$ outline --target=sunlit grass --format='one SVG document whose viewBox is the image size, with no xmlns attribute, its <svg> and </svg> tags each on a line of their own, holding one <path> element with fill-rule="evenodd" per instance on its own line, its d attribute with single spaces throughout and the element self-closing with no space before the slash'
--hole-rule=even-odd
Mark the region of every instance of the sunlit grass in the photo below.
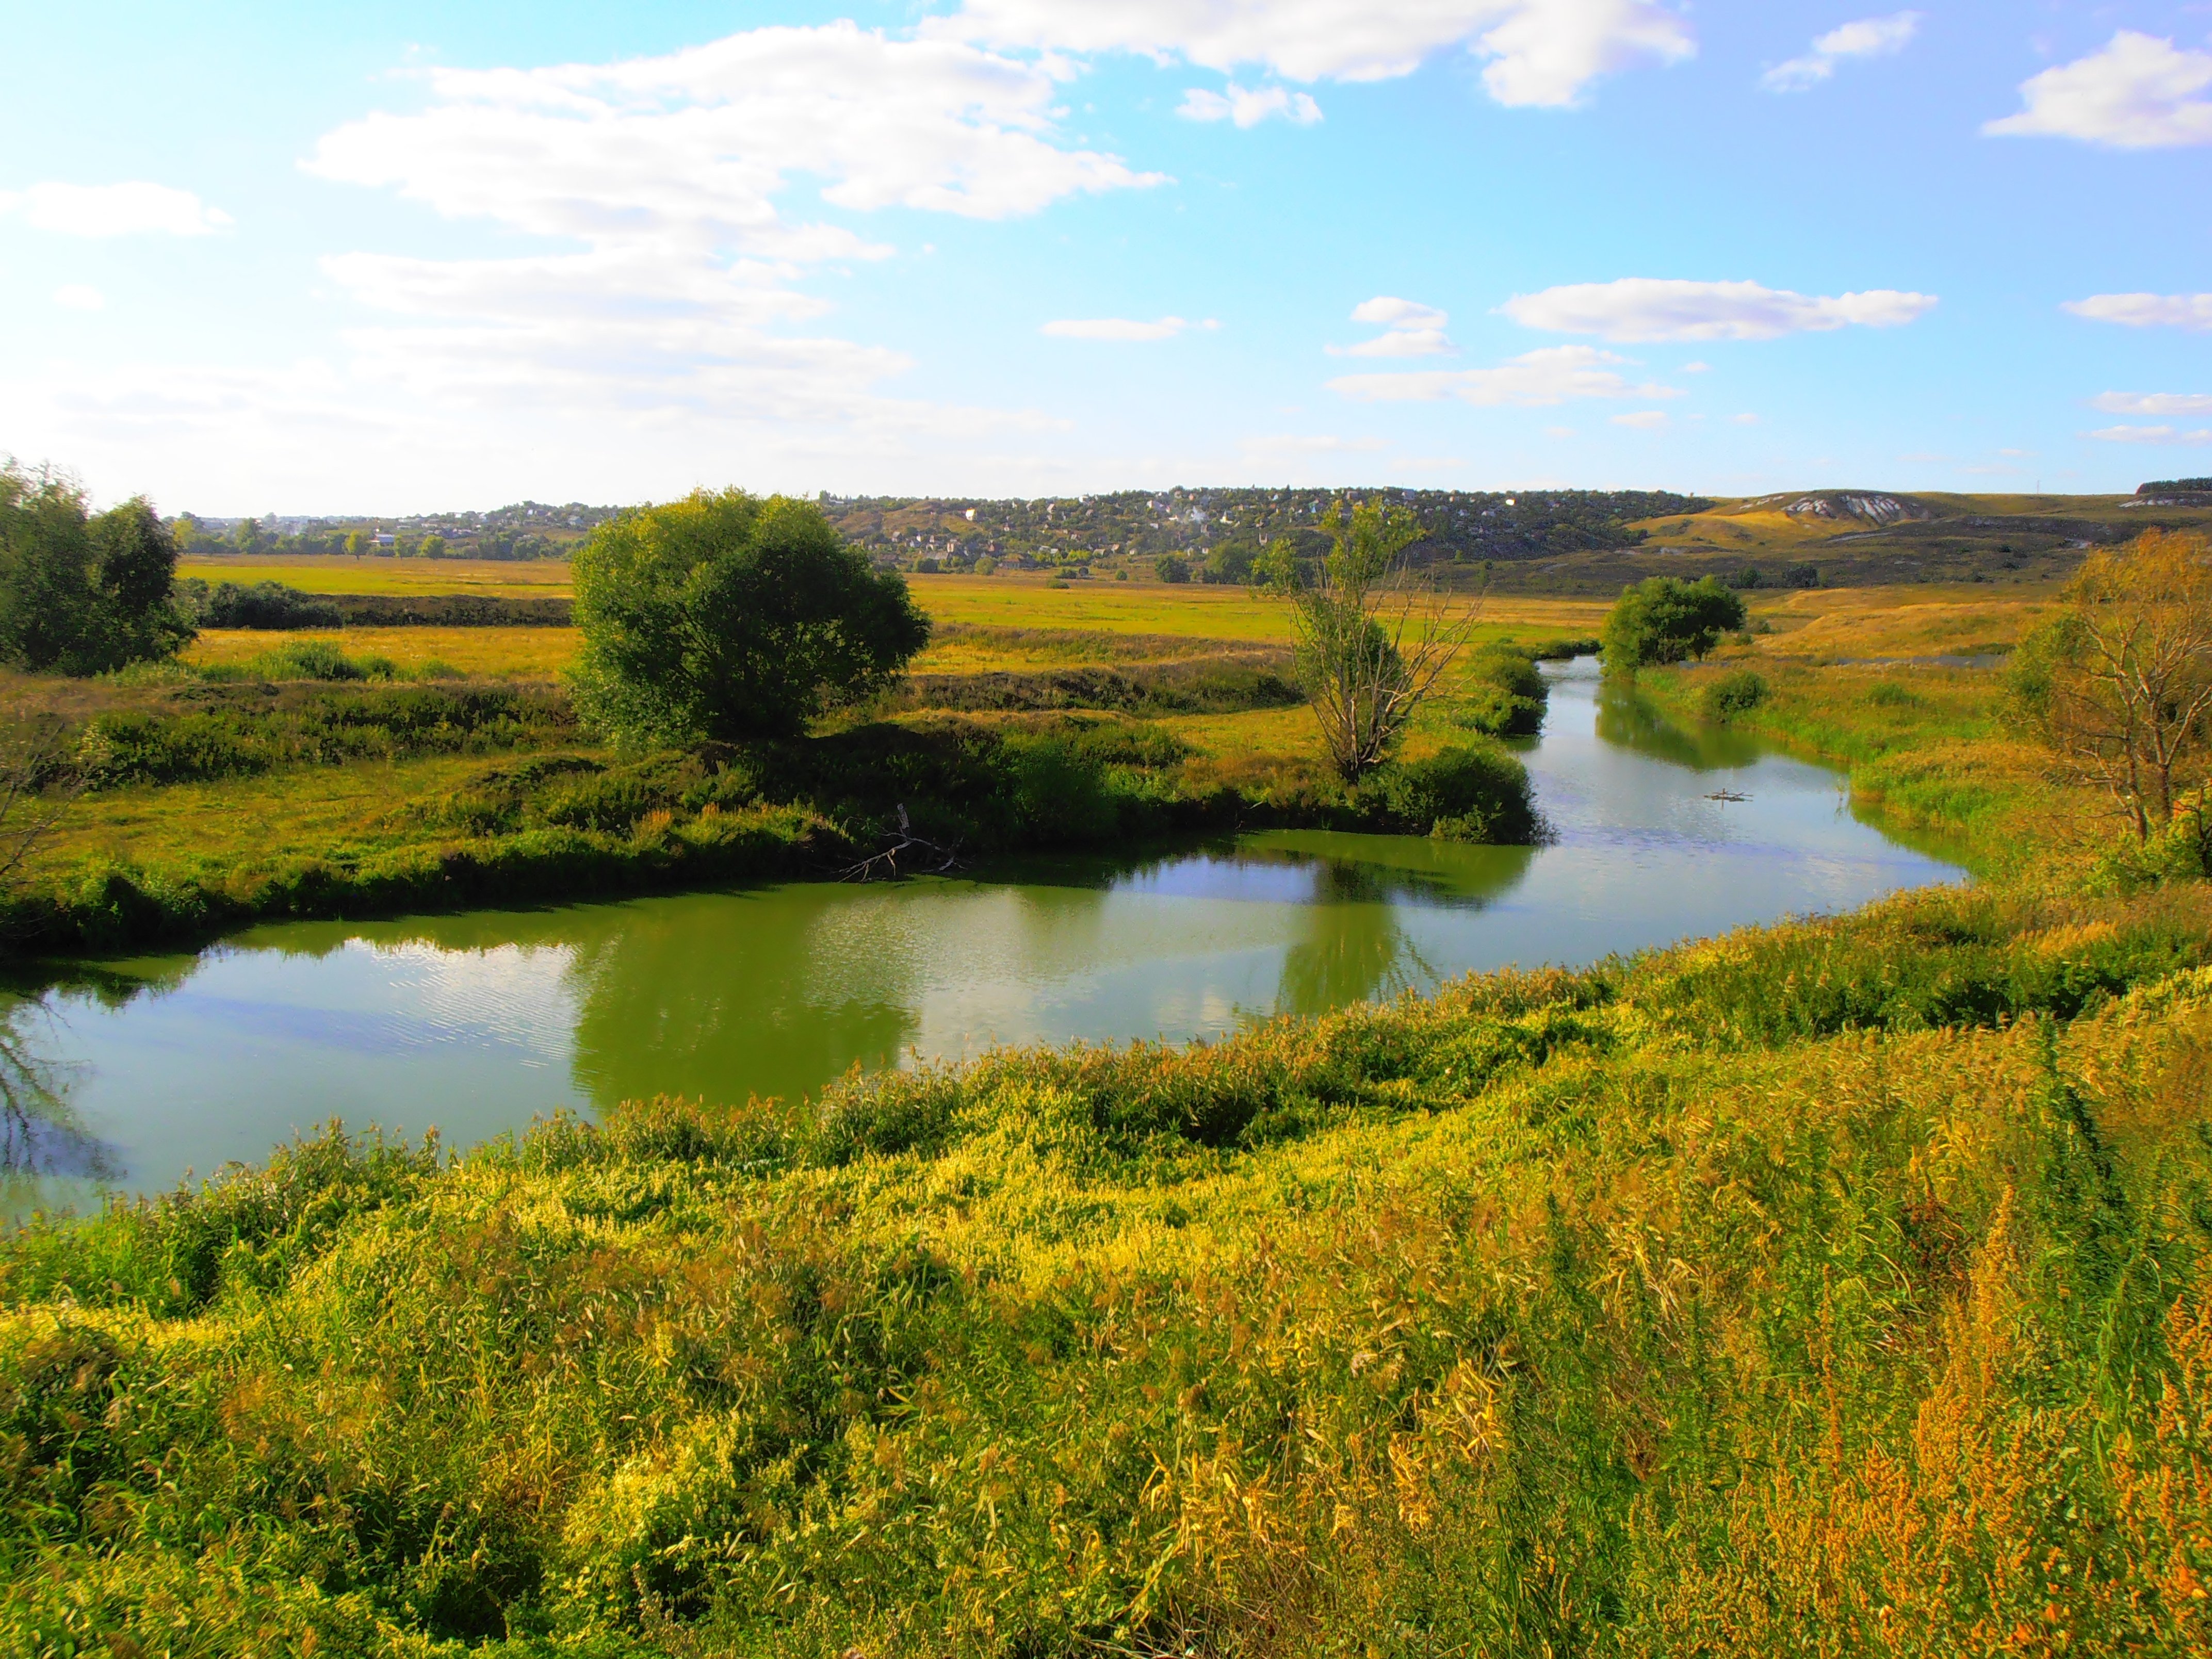
<svg viewBox="0 0 2212 1659">
<path fill-rule="evenodd" d="M 1776 656 L 1820 659 L 1967 654 L 2010 648 L 2058 603 L 2056 592 L 2046 588 L 1996 599 L 1977 584 L 1831 589 L 1777 595 L 1751 594 L 1753 616 L 1775 629 L 1759 641 L 1759 652 Z"/>
<path fill-rule="evenodd" d="M 525 597 L 557 597 L 569 592 L 569 565 L 566 560 L 521 561 L 403 559 L 365 556 L 358 560 L 339 556 L 286 557 L 206 557 L 181 560 L 177 573 L 180 578 L 199 578 L 211 583 L 275 581 L 307 592 L 335 594 L 428 594 L 460 592 Z"/>
<path fill-rule="evenodd" d="M 413 671 L 441 662 L 466 677 L 534 680 L 554 680 L 573 659 L 579 638 L 573 629 L 552 627 L 410 627 L 282 631 L 246 629 L 204 629 L 183 654 L 182 660 L 191 666 L 245 664 L 292 641 L 325 641 L 354 658 L 385 657 L 404 670 Z"/>
</svg>

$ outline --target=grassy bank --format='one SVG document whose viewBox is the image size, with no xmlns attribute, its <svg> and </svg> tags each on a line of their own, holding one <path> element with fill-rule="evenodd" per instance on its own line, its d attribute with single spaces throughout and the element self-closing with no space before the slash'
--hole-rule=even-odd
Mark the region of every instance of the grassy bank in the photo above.
<svg viewBox="0 0 2212 1659">
<path fill-rule="evenodd" d="M 1668 718 L 1692 723 L 1705 720 L 1711 688 L 1747 670 L 1759 678 L 1757 701 L 1727 714 L 1727 725 L 1849 772 L 1853 804 L 1899 831 L 1930 833 L 1986 878 L 2086 880 L 2091 866 L 2112 860 L 2115 848 L 2105 800 L 2063 778 L 2050 752 L 2030 738 L 2007 707 L 2001 675 L 1990 670 L 1904 663 L 1811 666 L 1780 652 L 1738 649 L 1699 667 L 1642 672 L 1637 691 Z"/>
<path fill-rule="evenodd" d="M 77 790 L 0 908 L 0 938 L 18 951 L 96 953 L 201 939 L 266 918 L 347 917 L 598 896 L 749 880 L 888 875 L 1022 851 L 1116 844 L 1246 828 L 1323 826 L 1527 842 L 1538 834 L 1524 771 L 1475 724 L 1426 736 L 1404 760 L 1349 791 L 1317 763 L 1310 722 L 1275 652 L 915 676 L 876 708 L 848 711 L 804 741 L 678 753 L 619 753 L 591 742 L 558 687 L 526 682 L 382 678 L 268 682 L 227 664 L 216 682 L 163 676 L 102 690 L 64 684 L 25 691 L 64 732 L 53 764 Z M 292 635 L 251 661 L 331 648 Z"/>
<path fill-rule="evenodd" d="M 2203 1277 L 2212 1209 L 2200 1067 L 2212 1035 L 2212 910 L 2200 888 L 2118 901 L 1939 890 L 1833 922 L 1750 933 L 1584 973 L 1484 975 L 1438 996 L 1264 1028 L 1216 1048 L 1008 1052 L 966 1069 L 837 1085 L 818 1104 L 647 1103 L 461 1157 L 325 1137 L 190 1196 L 18 1235 L 0 1249 L 0 1652 L 680 1655 L 2172 1653 L 2202 1650 L 2212 1556 L 2212 1302 Z"/>
</svg>

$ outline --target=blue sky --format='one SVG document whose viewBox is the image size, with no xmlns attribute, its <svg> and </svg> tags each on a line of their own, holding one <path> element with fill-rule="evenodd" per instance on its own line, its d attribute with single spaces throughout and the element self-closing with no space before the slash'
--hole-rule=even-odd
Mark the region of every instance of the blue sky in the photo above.
<svg viewBox="0 0 2212 1659">
<path fill-rule="evenodd" d="M 1197 483 L 1668 487 L 1728 495 L 1820 486 L 2103 491 L 2212 469 L 2212 8 L 2163 0 L 1925 0 L 1915 8 L 1744 0 L 942 0 L 937 4 L 11 5 L 8 7 L 10 79 L 0 137 L 0 452 L 75 468 L 102 501 L 146 489 L 169 512 L 404 512 L 536 499 L 636 501 L 722 483 L 795 491 L 1035 495 Z"/>
</svg>

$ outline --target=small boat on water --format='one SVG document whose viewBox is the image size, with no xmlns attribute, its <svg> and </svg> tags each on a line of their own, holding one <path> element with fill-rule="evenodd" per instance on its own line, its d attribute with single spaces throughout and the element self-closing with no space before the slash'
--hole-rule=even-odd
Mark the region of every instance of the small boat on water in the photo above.
<svg viewBox="0 0 2212 1659">
<path fill-rule="evenodd" d="M 1747 802 L 1751 799 L 1748 795 L 1725 789 L 1720 789 L 1708 793 L 1703 798 L 1711 800 L 1737 803 Z"/>
</svg>

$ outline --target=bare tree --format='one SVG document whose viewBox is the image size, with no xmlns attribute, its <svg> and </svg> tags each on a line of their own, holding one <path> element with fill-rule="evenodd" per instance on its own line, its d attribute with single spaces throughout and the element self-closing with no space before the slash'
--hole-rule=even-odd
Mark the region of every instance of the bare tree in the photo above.
<svg viewBox="0 0 2212 1659">
<path fill-rule="evenodd" d="M 1463 648 L 1480 613 L 1480 598 L 1471 604 L 1422 581 L 1401 555 L 1420 533 L 1412 514 L 1402 507 L 1367 501 L 1352 507 L 1339 501 L 1319 523 L 1333 544 L 1307 577 L 1302 576 L 1287 541 L 1274 544 L 1262 562 L 1270 585 L 1291 600 L 1298 675 L 1315 710 L 1330 764 L 1346 782 L 1355 782 L 1389 757 L 1419 706 Z"/>
<path fill-rule="evenodd" d="M 2028 641 L 2014 679 L 2051 742 L 2111 791 L 2141 841 L 2171 823 L 2192 796 L 2203 835 L 2207 742 L 2212 740 L 2212 546 L 2203 536 L 2150 532 L 2122 550 L 2092 552 L 2069 587 L 2069 611 Z"/>
</svg>

